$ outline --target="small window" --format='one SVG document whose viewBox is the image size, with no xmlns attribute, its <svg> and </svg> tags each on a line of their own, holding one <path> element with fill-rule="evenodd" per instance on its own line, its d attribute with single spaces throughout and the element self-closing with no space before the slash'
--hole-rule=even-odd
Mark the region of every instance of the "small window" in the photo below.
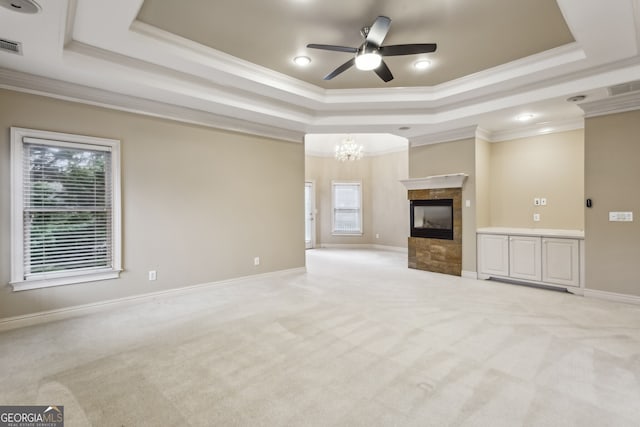
<svg viewBox="0 0 640 427">
<path fill-rule="evenodd" d="M 363 233 L 362 228 L 362 202 L 361 183 L 357 182 L 332 182 L 333 216 L 332 221 L 333 227 L 332 232 L 336 235 L 360 235 Z"/>
<path fill-rule="evenodd" d="M 12 285 L 14 290 L 23 290 L 113 278 L 118 277 L 121 268 L 120 251 L 119 141 L 106 139 L 17 128 L 11 128 L 12 150 Z"/>
</svg>

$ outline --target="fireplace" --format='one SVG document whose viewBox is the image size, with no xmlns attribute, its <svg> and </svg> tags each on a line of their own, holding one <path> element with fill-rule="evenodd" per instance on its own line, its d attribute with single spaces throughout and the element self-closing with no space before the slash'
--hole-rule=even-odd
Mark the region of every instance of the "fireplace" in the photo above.
<svg viewBox="0 0 640 427">
<path fill-rule="evenodd" d="M 453 199 L 430 199 L 426 200 L 412 200 L 410 211 L 411 237 L 415 237 L 450 240 L 454 240 Z"/>
<path fill-rule="evenodd" d="M 402 181 L 408 191 L 408 198 L 410 202 L 410 228 L 411 234 L 408 238 L 408 267 L 433 272 L 461 276 L 462 268 L 462 188 L 467 175 L 463 173 L 433 176 L 422 178 L 415 178 Z"/>
</svg>

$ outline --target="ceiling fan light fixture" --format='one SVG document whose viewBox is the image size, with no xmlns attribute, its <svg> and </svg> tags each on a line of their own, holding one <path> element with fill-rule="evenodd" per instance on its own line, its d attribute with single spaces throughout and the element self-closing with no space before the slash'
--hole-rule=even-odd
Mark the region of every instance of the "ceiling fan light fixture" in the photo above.
<svg viewBox="0 0 640 427">
<path fill-rule="evenodd" d="M 368 52 L 360 54 L 355 58 L 355 63 L 356 67 L 360 70 L 373 70 L 379 67 L 381 63 L 382 59 L 381 55 L 375 51 L 373 52 Z"/>
</svg>

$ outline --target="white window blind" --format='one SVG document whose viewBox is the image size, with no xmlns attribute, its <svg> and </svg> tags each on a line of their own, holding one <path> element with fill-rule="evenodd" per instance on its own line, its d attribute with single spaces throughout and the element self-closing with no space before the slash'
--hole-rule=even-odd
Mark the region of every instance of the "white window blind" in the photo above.
<svg viewBox="0 0 640 427">
<path fill-rule="evenodd" d="M 119 164 L 119 142 L 114 140 L 16 128 L 12 128 L 12 284 L 15 291 L 118 277 L 120 269 L 120 259 Z"/>
<path fill-rule="evenodd" d="M 111 157 L 111 153 L 95 147 L 69 147 L 48 145 L 34 138 L 25 138 L 23 155 L 24 259 L 24 278 L 39 274 L 62 271 L 112 268 L 112 223 Z"/>
<path fill-rule="evenodd" d="M 361 183 L 343 183 L 333 182 L 333 234 L 362 234 L 361 187 Z"/>
</svg>

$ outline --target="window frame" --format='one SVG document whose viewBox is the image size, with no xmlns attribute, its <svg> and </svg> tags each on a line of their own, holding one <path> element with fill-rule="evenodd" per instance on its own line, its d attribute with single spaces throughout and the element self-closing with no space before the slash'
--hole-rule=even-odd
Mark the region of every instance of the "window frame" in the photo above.
<svg viewBox="0 0 640 427">
<path fill-rule="evenodd" d="M 122 246 L 121 229 L 120 146 L 120 140 L 15 127 L 10 127 L 11 151 L 10 185 L 11 189 L 11 277 L 10 284 L 14 291 L 19 291 L 118 278 L 122 270 L 121 263 Z M 89 272 L 85 271 L 64 271 L 54 272 L 34 278 L 25 278 L 24 271 L 24 222 L 23 218 L 24 206 L 24 181 L 23 177 L 24 167 L 24 138 L 34 138 L 40 140 L 47 145 L 64 147 L 81 148 L 91 146 L 103 148 L 111 153 L 111 172 L 112 212 L 111 224 L 112 230 L 112 267 Z"/>
<path fill-rule="evenodd" d="M 363 196 L 362 181 L 331 181 L 331 205 L 332 209 L 331 213 L 332 229 L 332 235 L 337 236 L 361 236 L 364 234 L 363 215 Z M 335 196 L 335 192 L 336 186 L 340 185 L 357 185 L 359 189 L 359 209 L 358 207 L 359 223 L 360 229 L 356 232 L 344 232 L 336 231 L 335 225 L 336 203 Z"/>
</svg>

